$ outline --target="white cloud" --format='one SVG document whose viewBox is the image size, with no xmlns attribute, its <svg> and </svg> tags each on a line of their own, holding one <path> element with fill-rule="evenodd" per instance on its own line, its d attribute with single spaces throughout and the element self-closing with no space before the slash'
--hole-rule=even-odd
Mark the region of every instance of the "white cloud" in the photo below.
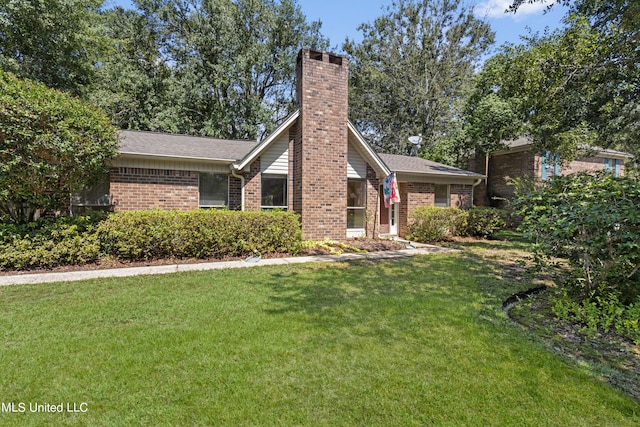
<svg viewBox="0 0 640 427">
<path fill-rule="evenodd" d="M 475 13 L 477 16 L 491 18 L 510 18 L 518 21 L 525 18 L 526 15 L 537 14 L 542 14 L 548 3 L 540 2 L 536 2 L 532 4 L 526 3 L 520 6 L 515 14 L 505 12 L 512 3 L 512 0 L 486 0 L 478 3 L 475 7 Z"/>
</svg>

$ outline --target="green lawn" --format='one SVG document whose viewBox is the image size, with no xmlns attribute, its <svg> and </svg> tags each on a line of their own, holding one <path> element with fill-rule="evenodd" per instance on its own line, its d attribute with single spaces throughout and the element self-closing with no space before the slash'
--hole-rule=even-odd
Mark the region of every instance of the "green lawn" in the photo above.
<svg viewBox="0 0 640 427">
<path fill-rule="evenodd" d="M 549 353 L 509 321 L 501 310 L 501 300 L 512 292 L 527 288 L 527 283 L 499 280 L 494 267 L 469 254 L 449 254 L 417 257 L 398 261 L 316 264 L 100 280 L 57 284 L 0 288 L 0 324 L 2 329 L 0 402 L 26 403 L 25 413 L 0 413 L 1 425 L 200 425 L 347 426 L 472 425 L 553 426 L 640 425 L 640 405 L 582 370 Z M 29 413 L 29 403 L 87 403 L 84 413 Z"/>
</svg>

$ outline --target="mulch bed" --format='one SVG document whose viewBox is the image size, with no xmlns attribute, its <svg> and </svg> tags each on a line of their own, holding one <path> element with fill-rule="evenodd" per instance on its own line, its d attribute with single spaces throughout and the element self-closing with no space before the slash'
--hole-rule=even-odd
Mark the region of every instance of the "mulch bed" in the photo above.
<svg viewBox="0 0 640 427">
<path fill-rule="evenodd" d="M 195 258 L 166 258 L 142 261 L 123 261 L 107 257 L 101 259 L 96 262 L 82 265 L 72 265 L 49 268 L 41 268 L 26 270 L 20 270 L 0 271 L 0 276 L 42 273 L 62 272 L 96 270 L 119 268 L 137 267 L 201 263 L 244 260 L 246 256 L 242 257 L 210 258 L 199 259 Z M 371 239 L 349 239 L 342 242 L 355 248 L 369 252 L 387 251 L 404 249 L 404 244 L 396 241 Z M 307 249 L 303 249 L 297 256 L 326 255 L 330 254 L 330 250 L 322 247 Z M 274 258 L 293 257 L 289 254 L 275 253 L 271 254 L 264 254 L 263 258 Z M 357 252 L 346 247 L 341 250 L 345 253 L 350 253 Z"/>
</svg>

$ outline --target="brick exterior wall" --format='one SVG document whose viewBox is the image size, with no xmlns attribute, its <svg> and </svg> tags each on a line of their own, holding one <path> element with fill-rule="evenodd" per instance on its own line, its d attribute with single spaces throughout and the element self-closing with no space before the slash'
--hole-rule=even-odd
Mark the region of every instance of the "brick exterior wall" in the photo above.
<svg viewBox="0 0 640 427">
<path fill-rule="evenodd" d="M 429 183 L 400 182 L 399 185 L 399 191 L 401 199 L 399 213 L 398 234 L 402 237 L 406 236 L 407 231 L 407 227 L 411 213 L 417 208 L 425 206 L 434 206 L 435 202 L 435 184 Z M 449 188 L 450 194 L 450 206 L 458 208 L 469 208 L 473 205 L 472 201 L 473 185 L 451 184 Z"/>
<path fill-rule="evenodd" d="M 519 151 L 521 152 L 508 153 L 490 157 L 489 162 L 489 166 L 487 195 L 492 206 L 504 203 L 504 199 L 511 200 L 514 196 L 514 187 L 509 184 L 509 178 L 513 178 L 527 176 L 531 177 L 540 176 L 539 162 L 531 151 Z M 475 191 L 481 191 L 477 187 Z"/>
<path fill-rule="evenodd" d="M 199 173 L 191 171 L 187 171 L 120 167 L 110 169 L 110 191 L 115 211 L 127 210 L 162 209 L 191 210 L 198 208 L 199 194 Z"/>
<path fill-rule="evenodd" d="M 295 165 L 296 180 L 300 180 L 299 194 L 293 195 L 300 198 L 296 211 L 301 214 L 303 239 L 344 239 L 346 235 L 348 125 L 348 72 L 347 59 L 326 53 L 303 48 L 298 58 L 297 69 L 297 100 L 300 106 L 299 128 L 297 134 L 294 151 L 294 161 L 299 159 L 300 163 Z"/>
<path fill-rule="evenodd" d="M 563 165 L 561 169 L 561 174 L 564 175 L 580 172 L 594 172 L 602 170 L 606 168 L 605 157 L 594 157 L 588 158 L 584 157 L 582 158 L 578 158 L 567 165 Z M 620 159 L 620 176 L 624 176 L 624 161 Z M 612 171 L 615 171 L 615 159 L 611 159 L 613 164 L 611 165 Z"/>
<path fill-rule="evenodd" d="M 427 206 L 434 206 L 435 202 L 435 185 L 430 183 L 403 183 L 406 187 L 404 198 L 401 190 L 400 220 L 399 235 L 403 237 L 406 236 L 407 226 L 412 211 L 418 207 Z M 399 185 L 399 191 L 401 186 L 403 185 Z"/>
<path fill-rule="evenodd" d="M 450 206 L 453 207 L 465 209 L 469 208 L 473 206 L 473 201 L 472 199 L 474 190 L 472 185 L 452 184 L 450 187 Z"/>
<path fill-rule="evenodd" d="M 473 194 L 473 205 L 480 206 L 489 206 L 490 202 L 487 189 L 487 180 L 483 179 L 474 189 Z M 470 158 L 466 169 L 483 175 L 487 175 L 487 157 L 481 154 L 476 154 L 476 157 Z"/>
<path fill-rule="evenodd" d="M 542 156 L 534 154 L 530 151 L 520 151 L 492 156 L 489 161 L 488 185 L 486 193 L 492 206 L 502 206 L 505 200 L 512 200 L 514 196 L 514 187 L 509 184 L 509 178 L 523 177 L 527 176 L 540 180 L 542 176 Z M 594 172 L 605 169 L 605 157 L 582 157 L 562 166 L 560 171 L 561 175 L 566 175 L 579 172 Z M 483 185 L 476 186 L 474 193 L 474 202 L 480 205 L 484 194 Z M 620 174 L 624 175 L 624 161 L 620 163 Z M 470 163 L 471 168 L 475 163 Z"/>
<path fill-rule="evenodd" d="M 242 191 L 241 180 L 230 175 L 229 178 L 229 199 L 228 201 L 229 205 L 229 209 L 234 210 L 240 210 L 242 201 Z"/>
<path fill-rule="evenodd" d="M 379 231 L 380 218 L 379 205 L 379 193 L 378 191 L 380 183 L 376 176 L 375 172 L 371 166 L 367 165 L 366 192 L 366 211 L 367 225 L 366 236 L 369 238 L 377 238 Z"/>
<path fill-rule="evenodd" d="M 293 140 L 290 145 L 291 149 L 289 153 L 290 169 L 293 182 L 292 186 L 293 192 L 290 196 L 293 211 L 302 217 L 302 180 L 298 177 L 301 177 L 303 173 L 302 168 L 302 145 L 300 142 L 302 138 L 302 133 L 299 119 L 293 130 Z"/>
<path fill-rule="evenodd" d="M 249 172 L 245 174 L 245 211 L 259 211 L 261 208 L 261 195 L 262 197 L 261 188 L 261 171 L 260 158 L 251 163 Z"/>
<path fill-rule="evenodd" d="M 407 231 L 408 217 L 408 203 L 404 202 L 408 200 L 408 190 L 409 184 L 405 182 L 398 182 L 398 189 L 400 196 L 401 202 L 399 208 L 398 228 L 398 232 L 399 236 L 406 236 Z"/>
</svg>

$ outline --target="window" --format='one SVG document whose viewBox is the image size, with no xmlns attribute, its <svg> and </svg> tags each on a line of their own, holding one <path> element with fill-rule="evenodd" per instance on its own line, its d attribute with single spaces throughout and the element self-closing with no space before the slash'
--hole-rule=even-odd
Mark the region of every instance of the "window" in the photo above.
<svg viewBox="0 0 640 427">
<path fill-rule="evenodd" d="M 261 207 L 264 209 L 275 208 L 286 209 L 288 208 L 287 193 L 287 175 L 270 175 L 262 174 L 262 184 Z"/>
<path fill-rule="evenodd" d="M 435 192 L 434 199 L 434 206 L 439 207 L 449 207 L 449 185 L 444 184 L 436 184 L 434 194 Z"/>
<path fill-rule="evenodd" d="M 223 207 L 228 206 L 228 175 L 222 174 L 201 173 L 199 176 L 199 206 L 202 208 Z"/>
<path fill-rule="evenodd" d="M 79 211 L 85 209 L 75 209 L 78 208 L 102 208 L 111 206 L 110 191 L 110 183 L 109 176 L 105 175 L 96 184 L 89 188 L 78 191 L 71 196 L 71 204 L 74 211 Z"/>
<path fill-rule="evenodd" d="M 614 174 L 615 178 L 620 176 L 620 160 L 618 159 L 605 158 L 605 170 Z"/>
<path fill-rule="evenodd" d="M 560 175 L 560 155 L 558 154 L 554 155 L 547 151 L 542 155 L 542 162 L 541 179 L 544 181 L 551 177 Z"/>
<path fill-rule="evenodd" d="M 364 179 L 348 179 L 347 198 L 347 229 L 360 229 L 364 230 L 366 227 L 365 210 L 366 212 L 366 185 Z"/>
</svg>

